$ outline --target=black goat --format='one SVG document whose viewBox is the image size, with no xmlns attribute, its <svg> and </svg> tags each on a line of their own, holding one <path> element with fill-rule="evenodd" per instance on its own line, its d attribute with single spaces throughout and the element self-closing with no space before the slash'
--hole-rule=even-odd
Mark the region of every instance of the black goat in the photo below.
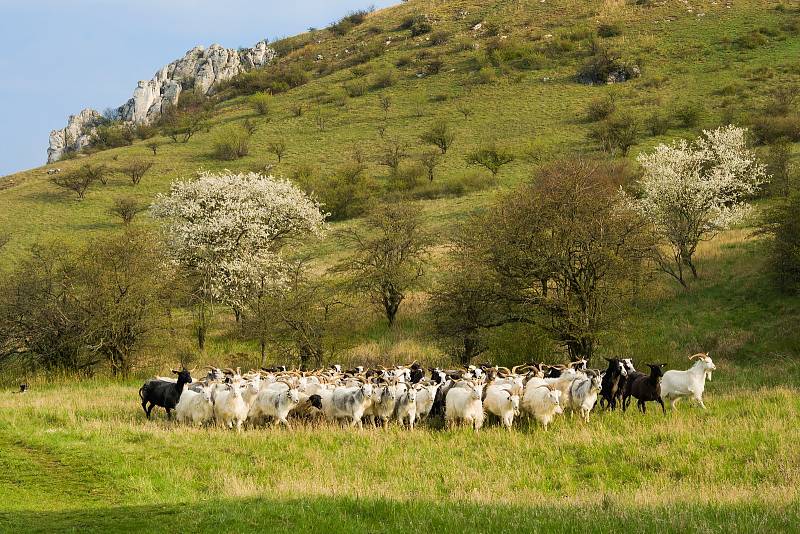
<svg viewBox="0 0 800 534">
<path fill-rule="evenodd" d="M 189 384 L 193 381 L 190 372 L 184 368 L 181 370 L 172 370 L 173 373 L 178 375 L 176 382 L 154 379 L 149 380 L 140 388 L 139 393 L 142 407 L 149 420 L 152 410 L 156 405 L 165 408 L 168 418 L 178 402 L 183 391 L 184 385 Z"/>
<path fill-rule="evenodd" d="M 410 368 L 410 381 L 412 384 L 416 384 L 420 382 L 424 378 L 425 374 L 425 370 L 418 362 L 414 362 Z"/>
<path fill-rule="evenodd" d="M 649 401 L 656 401 L 661 405 L 663 413 L 666 414 L 665 406 L 660 393 L 660 382 L 663 375 L 663 367 L 667 364 L 647 364 L 650 369 L 650 374 L 646 375 L 643 373 L 637 372 L 628 375 L 625 386 L 622 402 L 623 411 L 626 411 L 627 407 L 630 403 L 630 397 L 633 396 L 638 400 L 637 405 L 639 409 L 642 413 L 646 413 L 646 408 L 645 403 Z"/>
<path fill-rule="evenodd" d="M 605 358 L 609 365 L 604 375 L 601 383 L 601 387 L 599 403 L 601 408 L 613 410 L 616 408 L 617 401 L 622 395 L 625 379 L 628 374 L 624 364 L 619 358 Z"/>
</svg>

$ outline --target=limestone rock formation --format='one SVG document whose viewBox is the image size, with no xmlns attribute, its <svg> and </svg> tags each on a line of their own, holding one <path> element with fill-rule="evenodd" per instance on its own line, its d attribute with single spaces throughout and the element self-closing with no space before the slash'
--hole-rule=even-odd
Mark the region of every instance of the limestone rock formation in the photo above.
<svg viewBox="0 0 800 534">
<path fill-rule="evenodd" d="M 232 78 L 241 72 L 265 66 L 272 62 L 276 55 L 275 51 L 267 45 L 267 41 L 261 41 L 251 48 L 239 50 L 230 49 L 214 44 L 207 48 L 198 46 L 188 51 L 185 56 L 160 69 L 150 81 L 139 81 L 132 98 L 118 109 L 120 118 L 127 123 L 138 124 L 148 124 L 158 119 L 164 109 L 176 104 L 182 90 L 196 90 L 205 95 L 213 94 L 219 84 Z M 70 122 L 66 129 L 51 132 L 48 153 L 48 162 L 52 163 L 63 155 L 65 147 L 79 149 L 89 144 L 90 132 L 82 129 L 85 125 L 94 126 L 100 114 L 93 110 L 84 110 L 77 116 L 70 117 Z M 92 114 L 93 120 L 88 121 L 88 114 Z"/>
<path fill-rule="evenodd" d="M 59 160 L 67 151 L 77 151 L 89 145 L 94 128 L 102 118 L 100 114 L 96 111 L 91 109 L 84 109 L 79 114 L 70 116 L 66 128 L 51 131 L 49 139 L 48 158 L 48 164 Z"/>
</svg>

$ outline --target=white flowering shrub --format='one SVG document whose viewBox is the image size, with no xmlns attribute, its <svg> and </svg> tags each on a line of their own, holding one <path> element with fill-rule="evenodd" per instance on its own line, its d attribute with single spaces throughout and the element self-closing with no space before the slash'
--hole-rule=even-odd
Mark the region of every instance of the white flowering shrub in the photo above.
<svg viewBox="0 0 800 534">
<path fill-rule="evenodd" d="M 318 204 L 289 181 L 252 173 L 238 174 L 230 173 L 214 174 L 205 172 L 193 181 L 174 181 L 168 194 L 158 195 L 151 209 L 151 215 L 166 220 L 166 235 L 170 253 L 175 262 L 187 268 L 197 279 L 196 294 L 205 301 L 219 301 L 235 307 L 240 307 L 248 289 L 265 281 L 270 284 L 281 284 L 285 271 L 285 264 L 280 251 L 287 242 L 305 236 L 318 236 L 323 234 L 325 217 Z"/>
<path fill-rule="evenodd" d="M 693 257 L 699 242 L 709 239 L 743 218 L 750 208 L 746 200 L 757 192 L 760 185 L 767 181 L 765 167 L 747 146 L 745 129 L 731 125 L 712 130 L 706 130 L 694 141 L 679 140 L 670 145 L 661 144 L 651 153 L 642 154 L 637 158 L 645 173 L 640 182 L 641 196 L 631 200 L 644 216 L 652 223 L 671 251 L 670 255 L 661 255 L 658 260 L 661 268 L 685 285 L 684 269 L 688 268 L 696 279 L 697 273 Z"/>
</svg>

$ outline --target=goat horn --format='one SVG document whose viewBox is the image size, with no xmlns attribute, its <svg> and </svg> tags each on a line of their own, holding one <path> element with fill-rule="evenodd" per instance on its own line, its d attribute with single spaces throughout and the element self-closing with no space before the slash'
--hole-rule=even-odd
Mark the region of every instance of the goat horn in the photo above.
<svg viewBox="0 0 800 534">
<path fill-rule="evenodd" d="M 702 353 L 698 353 L 691 356 L 689 356 L 689 360 L 697 359 L 702 358 L 706 356 L 707 355 Z"/>
</svg>

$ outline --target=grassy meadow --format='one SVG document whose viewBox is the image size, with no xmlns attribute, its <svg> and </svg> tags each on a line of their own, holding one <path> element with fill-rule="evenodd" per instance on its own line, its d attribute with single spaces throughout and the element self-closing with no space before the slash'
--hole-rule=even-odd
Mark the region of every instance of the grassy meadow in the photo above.
<svg viewBox="0 0 800 534">
<path fill-rule="evenodd" d="M 215 428 L 188 429 L 165 420 L 161 411 L 149 422 L 141 411 L 137 391 L 143 378 L 165 373 L 181 359 L 192 365 L 258 367 L 256 342 L 241 337 L 231 313 L 219 309 L 204 352 L 196 351 L 188 309 L 174 311 L 175 325 L 147 345 L 130 380 L 113 380 L 101 372 L 90 378 L 30 374 L 15 368 L 0 371 L 0 532 L 184 531 L 443 532 L 796 532 L 800 518 L 800 357 L 800 298 L 779 292 L 771 276 L 763 240 L 752 236 L 755 216 L 772 201 L 761 199 L 752 219 L 701 244 L 697 255 L 700 278 L 686 290 L 656 272 L 645 290 L 625 306 L 618 329 L 602 333 L 597 354 L 632 357 L 642 369 L 645 362 L 665 362 L 670 369 L 688 369 L 687 355 L 709 350 L 718 368 L 706 389 L 707 412 L 685 403 L 665 417 L 651 405 L 647 413 L 594 413 L 588 425 L 569 415 L 558 417 L 547 433 L 525 420 L 510 433 L 491 423 L 477 434 L 464 428 L 445 432 L 435 420 L 414 430 L 346 430 L 323 424 L 298 423 L 292 431 L 270 428 L 234 433 Z M 434 279 L 456 228 L 514 186 L 533 177 L 541 164 L 574 154 L 598 156 L 600 148 L 586 136 L 594 125 L 586 117 L 589 103 L 605 96 L 643 120 L 638 141 L 624 160 L 632 177 L 637 153 L 727 122 L 746 124 L 750 114 L 760 112 L 774 89 L 800 82 L 800 7 L 770 0 L 640 2 L 560 0 L 412 0 L 375 13 L 343 36 L 323 30 L 279 41 L 287 61 L 323 57 L 309 83 L 273 97 L 269 117 L 258 116 L 243 96 L 217 103 L 208 126 L 184 145 L 156 135 L 157 155 L 142 141 L 0 178 L 0 233 L 11 233 L 11 240 L 0 252 L 0 276 L 14 268 L 33 243 L 53 241 L 79 246 L 123 227 L 107 210 L 123 194 L 148 203 L 177 179 L 190 179 L 200 170 L 255 171 L 274 164 L 271 173 L 290 178 L 305 167 L 324 177 L 362 152 L 378 199 L 409 200 L 437 241 L 423 286 Z M 409 295 L 393 328 L 364 305 L 346 314 L 334 360 L 345 365 L 409 363 L 416 358 L 428 365 L 454 365 L 430 334 L 423 290 Z M 411 162 L 427 149 L 419 135 L 438 123 L 448 122 L 456 137 L 433 181 L 398 193 L 379 157 L 389 140 L 405 144 Z M 574 76 L 586 57 L 589 38 L 604 23 L 620 29 L 601 42 L 641 68 L 642 76 L 621 84 L 594 86 L 577 83 Z M 89 161 L 117 168 L 138 158 L 155 164 L 136 187 L 119 172 L 78 201 L 49 182 L 47 169 L 71 170 Z M 487 358 L 500 365 L 564 358 L 552 341 L 526 338 L 527 333 L 506 327 L 490 337 Z M 350 252 L 337 231 L 363 224 L 354 219 L 331 224 L 328 236 L 291 252 L 311 257 L 316 271 L 325 272 Z M 248 156 L 231 162 L 214 160 L 212 143 L 221 128 L 249 120 L 257 125 Z M 481 54 L 493 38 L 532 44 L 537 68 L 488 67 Z M 487 171 L 466 165 L 465 156 L 492 140 L 517 156 L 494 180 Z M 406 17 L 423 10 L 448 37 L 436 44 L 399 28 Z M 672 118 L 666 133 L 649 134 L 643 119 L 658 111 Z M 355 66 L 341 66 L 350 55 L 378 43 L 382 53 Z M 289 150 L 280 164 L 267 147 L 280 138 Z M 396 79 L 386 88 L 373 88 L 373 81 L 389 68 Z M 689 126 L 677 119 L 684 108 L 698 109 L 698 120 Z M 346 86 L 365 83 L 364 95 L 348 96 Z M 434 59 L 443 62 L 437 73 L 420 74 Z M 32 384 L 27 394 L 13 392 L 22 379 Z M 146 213 L 133 224 L 156 227 Z M 388 97 L 391 105 L 384 112 L 378 97 Z M 290 363 L 273 354 L 269 364 Z"/>
</svg>

